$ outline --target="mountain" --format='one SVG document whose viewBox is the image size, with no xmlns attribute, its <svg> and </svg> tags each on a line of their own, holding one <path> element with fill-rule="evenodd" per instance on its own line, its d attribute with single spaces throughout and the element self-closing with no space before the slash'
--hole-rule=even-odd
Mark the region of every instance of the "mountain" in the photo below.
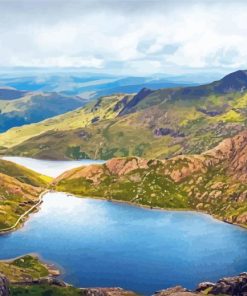
<svg viewBox="0 0 247 296">
<path fill-rule="evenodd" d="M 74 169 L 64 173 L 53 182 L 53 185 L 56 190 L 68 192 L 78 195 L 87 196 L 95 196 L 124 201 L 131 202 L 152 207 L 157 207 L 173 209 L 192 209 L 206 212 L 228 222 L 241 224 L 247 226 L 247 128 L 245 131 L 231 138 L 223 140 L 218 146 L 199 155 L 182 155 L 166 160 L 149 160 L 133 157 L 112 159 L 101 165 L 93 165 Z"/>
<path fill-rule="evenodd" d="M 0 100 L 15 100 L 15 99 L 23 97 L 26 93 L 25 91 L 21 91 L 13 88 L 7 87 L 0 87 Z"/>
<path fill-rule="evenodd" d="M 120 95 L 103 97 L 97 101 L 91 102 L 82 108 L 36 124 L 13 129 L 0 135 L 0 144 L 2 153 L 43 158 L 66 159 L 91 158 L 106 159 L 117 157 L 138 156 L 138 157 L 163 159 L 182 154 L 198 154 L 215 146 L 225 138 L 233 136 L 246 128 L 247 124 L 246 118 L 247 112 L 247 94 L 244 90 L 246 84 L 244 71 L 239 71 L 229 75 L 218 81 L 206 85 L 191 87 L 155 90 L 143 89 L 136 95 Z"/>
<path fill-rule="evenodd" d="M 141 77 L 129 76 L 125 77 L 114 75 L 91 73 L 81 73 L 77 71 L 73 72 L 70 71 L 54 73 L 45 72 L 47 73 L 32 72 L 28 75 L 27 71 L 23 73 L 17 73 L 13 72 L 2 76 L 0 72 L 0 87 L 2 86 L 15 89 L 20 91 L 33 92 L 56 92 L 64 95 L 75 96 L 79 96 L 86 99 L 92 99 L 114 94 L 119 93 L 125 93 L 129 94 L 138 92 L 145 87 L 155 89 L 167 87 L 172 87 L 199 84 L 194 82 L 195 77 L 184 82 L 181 77 L 163 77 L 160 75 L 156 75 L 153 77 Z"/>
<path fill-rule="evenodd" d="M 37 143 L 35 139 L 34 146 L 28 141 L 35 137 L 36 137 L 37 141 L 40 136 L 42 139 L 38 151 L 40 151 L 40 157 L 57 159 L 62 158 L 84 158 L 88 156 L 79 151 L 77 152 L 77 146 L 73 146 L 76 142 L 79 144 L 81 140 L 84 140 L 90 149 L 91 135 L 85 131 L 79 128 L 93 125 L 93 126 L 97 125 L 97 122 L 106 122 L 116 117 L 123 107 L 132 97 L 131 95 L 116 95 L 112 96 L 104 97 L 96 101 L 91 102 L 81 109 L 78 109 L 62 115 L 48 119 L 42 122 L 12 129 L 3 134 L 0 135 L 0 146 L 5 147 L 11 147 L 14 145 L 29 145 L 29 147 L 23 149 L 30 152 L 33 149 L 34 154 L 37 150 L 36 145 Z M 52 143 L 58 134 L 59 141 L 53 144 L 54 149 L 50 145 L 48 150 L 48 142 L 46 145 L 43 140 L 43 136 L 47 136 Z M 71 131 L 75 132 L 75 135 L 70 133 Z M 9 149 L 7 153 L 11 153 Z M 51 152 L 50 149 L 54 150 Z"/>
<path fill-rule="evenodd" d="M 63 95 L 56 93 L 43 93 L 39 92 L 33 93 L 27 93 L 23 94 L 18 92 L 18 97 L 15 97 L 15 95 L 7 93 L 4 97 L 1 97 L 1 89 L 0 91 L 0 132 L 4 132 L 10 128 L 27 124 L 40 121 L 50 117 L 70 111 L 80 107 L 84 105 L 86 101 L 78 97 L 71 97 Z"/>
<path fill-rule="evenodd" d="M 0 159 L 0 226 L 0 231 L 6 228 L 13 226 L 21 215 L 28 210 L 34 206 L 38 202 L 40 193 L 44 190 L 50 180 L 50 178 L 43 176 L 23 167 L 7 161 Z"/>
</svg>

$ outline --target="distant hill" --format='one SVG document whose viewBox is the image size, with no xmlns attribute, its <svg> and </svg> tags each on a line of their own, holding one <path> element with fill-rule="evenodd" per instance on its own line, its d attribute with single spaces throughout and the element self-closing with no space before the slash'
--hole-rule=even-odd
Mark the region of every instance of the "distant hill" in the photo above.
<svg viewBox="0 0 247 296">
<path fill-rule="evenodd" d="M 50 117 L 64 113 L 78 108 L 84 105 L 86 101 L 78 97 L 72 97 L 63 95 L 56 93 L 43 93 L 39 92 L 33 93 L 27 93 L 16 91 L 13 93 L 8 93 L 11 91 L 9 90 L 2 92 L 2 99 L 1 96 L 1 89 L 0 92 L 0 132 L 4 132 L 10 128 L 40 121 Z"/>
<path fill-rule="evenodd" d="M 5 76 L 0 76 L 0 87 L 3 86 L 21 91 L 32 92 L 56 92 L 64 95 L 75 96 L 79 95 L 81 98 L 90 99 L 98 98 L 102 96 L 110 95 L 120 93 L 124 93 L 129 94 L 138 92 L 145 87 L 154 89 L 191 85 L 195 85 L 199 83 L 192 81 L 196 78 L 194 76 L 192 80 L 184 81 L 181 76 L 177 80 L 176 77 L 160 77 L 156 75 L 155 77 L 124 77 L 113 75 L 86 73 L 38 73 L 27 76 L 27 74 L 17 75 L 14 71 L 11 75 Z"/>
<path fill-rule="evenodd" d="M 22 97 L 25 96 L 26 92 L 27 91 L 21 91 L 16 89 L 5 87 L 0 87 L 0 100 L 14 100 Z"/>
<path fill-rule="evenodd" d="M 162 159 L 181 154 L 200 153 L 215 146 L 224 138 L 232 136 L 245 129 L 247 125 L 246 117 L 247 113 L 247 97 L 245 75 L 246 71 L 239 71 L 229 75 L 218 81 L 206 85 L 190 87 L 154 90 L 144 89 L 135 95 L 121 95 L 104 97 L 88 104 L 82 108 L 36 124 L 13 129 L 0 135 L 0 144 L 3 153 L 44 158 L 66 159 L 89 158 L 109 159 L 113 157 L 125 156 L 136 156 L 148 158 L 158 158 Z"/>
</svg>

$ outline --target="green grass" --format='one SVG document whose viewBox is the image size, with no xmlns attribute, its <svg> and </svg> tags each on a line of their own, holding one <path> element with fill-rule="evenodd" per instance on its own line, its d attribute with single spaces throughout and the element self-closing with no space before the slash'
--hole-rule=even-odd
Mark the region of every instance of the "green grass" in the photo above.
<svg viewBox="0 0 247 296">
<path fill-rule="evenodd" d="M 247 184 L 239 181 L 229 176 L 225 168 L 224 162 L 217 165 L 207 166 L 207 158 L 202 157 L 198 159 L 179 157 L 178 158 L 169 160 L 164 163 L 151 161 L 148 162 L 148 168 L 142 169 L 133 169 L 129 172 L 120 176 L 114 174 L 107 169 L 107 165 L 101 165 L 95 175 L 91 175 L 87 170 L 87 177 L 80 176 L 80 169 L 83 175 L 84 168 L 79 168 L 68 175 L 57 181 L 53 185 L 55 190 L 68 192 L 80 196 L 84 196 L 99 197 L 108 199 L 135 203 L 151 207 L 158 207 L 168 209 L 193 209 L 206 212 L 220 219 L 235 223 L 241 215 L 247 211 L 247 206 L 245 201 L 240 199 L 241 194 L 247 190 Z M 171 176 L 179 176 L 181 171 L 185 171 L 188 169 L 190 173 L 176 180 Z M 197 161 L 198 170 L 190 171 L 191 161 Z M 126 158 L 126 167 L 133 158 Z"/>
<path fill-rule="evenodd" d="M 102 98 L 99 102 L 93 102 L 80 109 L 53 118 L 39 123 L 18 128 L 12 129 L 0 136 L 0 146 L 7 147 L 7 152 L 3 148 L 2 153 L 42 158 L 69 159 L 91 158 L 96 159 L 109 159 L 115 157 L 138 156 L 149 158 L 165 158 L 180 154 L 200 153 L 217 145 L 222 139 L 234 135 L 247 126 L 246 114 L 247 98 L 246 94 L 235 93 L 223 95 L 211 95 L 200 97 L 182 95 L 170 99 L 166 98 L 168 90 L 159 90 L 148 96 L 135 107 L 134 112 L 123 116 L 117 116 L 121 109 L 116 111 L 115 108 L 124 96 L 114 96 Z M 175 134 L 156 136 L 154 131 L 160 128 L 167 128 L 175 132 Z M 92 122 L 95 117 L 98 121 Z M 176 133 L 183 135 L 179 137 Z"/>
<path fill-rule="evenodd" d="M 53 179 L 51 178 L 37 173 L 20 165 L 18 165 L 12 162 L 0 159 L 0 173 L 13 177 L 19 181 L 23 183 L 38 187 L 46 187 L 48 183 Z"/>
<path fill-rule="evenodd" d="M 25 281 L 30 282 L 35 279 L 37 279 L 48 276 L 49 275 L 49 271 L 46 265 L 41 262 L 37 257 L 31 255 L 27 255 L 21 257 L 17 259 L 5 261 L 0 261 L 0 272 L 4 274 L 9 280 L 11 282 L 21 282 Z"/>
<path fill-rule="evenodd" d="M 47 285 L 34 285 L 30 286 L 11 286 L 10 290 L 12 296 L 20 296 L 24 295 L 33 296 L 77 296 L 82 295 L 79 289 L 77 289 L 73 287 L 59 287 Z"/>
<path fill-rule="evenodd" d="M 0 230 L 8 228 L 14 225 L 20 216 L 26 212 L 38 202 L 39 196 L 42 191 L 47 188 L 51 180 L 51 178 L 39 174 L 21 166 L 5 160 L 0 160 Z"/>
</svg>

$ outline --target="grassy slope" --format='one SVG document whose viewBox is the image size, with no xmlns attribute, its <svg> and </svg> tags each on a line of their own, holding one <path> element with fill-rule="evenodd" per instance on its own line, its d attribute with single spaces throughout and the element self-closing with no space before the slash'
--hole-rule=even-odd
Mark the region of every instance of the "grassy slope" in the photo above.
<svg viewBox="0 0 247 296">
<path fill-rule="evenodd" d="M 11 295 L 14 296 L 26 295 L 31 296 L 45 296 L 43 295 L 52 296 L 77 296 L 82 295 L 80 290 L 73 287 L 62 287 L 47 285 L 43 285 L 15 286 L 11 286 L 10 291 L 11 289 Z"/>
<path fill-rule="evenodd" d="M 106 97 L 81 109 L 33 125 L 12 129 L 6 133 L 0 135 L 0 146 L 3 152 L 5 147 L 10 148 L 4 153 L 9 153 L 44 158 L 82 158 L 86 157 L 107 159 L 120 156 L 140 156 L 150 158 L 164 158 L 180 154 L 195 153 L 200 153 L 214 146 L 226 137 L 234 135 L 245 128 L 247 124 L 247 93 L 242 91 L 247 84 L 247 75 L 245 71 L 238 71 L 225 77 L 221 80 L 210 84 L 201 86 L 170 89 L 163 89 L 155 91 L 144 89 L 135 96 L 124 97 L 124 95 Z"/>
<path fill-rule="evenodd" d="M 11 284 L 10 288 L 11 292 L 11 295 L 31 295 L 35 296 L 48 295 L 59 295 L 70 296 L 81 295 L 80 290 L 73 287 L 62 287 L 54 286 L 46 284 L 39 284 L 31 285 L 32 281 L 38 280 L 45 277 L 49 276 L 49 271 L 48 267 L 40 261 L 37 257 L 31 255 L 27 255 L 21 257 L 17 259 L 5 261 L 0 261 L 0 272 L 4 274 L 7 277 Z M 23 282 L 30 283 L 30 285 L 23 285 L 19 286 L 15 283 L 20 283 Z"/>
<path fill-rule="evenodd" d="M 24 97 L 11 100 L 0 100 L 0 131 L 5 131 L 13 127 L 40 121 L 50 117 L 70 111 L 80 107 L 84 105 L 85 101 L 79 98 L 75 97 L 64 96 L 56 93 L 48 93 L 36 92 L 34 93 L 27 93 Z"/>
<path fill-rule="evenodd" d="M 40 134 L 50 131 L 60 131 L 71 130 L 90 125 L 92 122 L 92 120 L 104 120 L 114 118 L 119 112 L 113 110 L 115 105 L 126 95 L 117 95 L 115 96 L 110 96 L 103 98 L 96 102 L 92 102 L 88 104 L 84 107 L 80 109 L 73 111 L 67 113 L 35 124 L 28 125 L 21 127 L 14 128 L 5 133 L 0 135 L 0 146 L 9 147 L 13 146 L 31 138 Z"/>
<path fill-rule="evenodd" d="M 40 194 L 51 180 L 50 178 L 39 174 L 32 171 L 23 167 L 10 162 L 4 160 L 0 160 L 0 226 L 0 230 L 7 228 L 13 225 L 17 221 L 19 217 L 37 203 Z"/>
<path fill-rule="evenodd" d="M 102 197 L 110 199 L 132 202 L 153 207 L 180 209 L 194 209 L 206 212 L 226 221 L 242 224 L 247 224 L 247 201 L 246 164 L 246 147 L 247 131 L 231 139 L 227 139 L 218 146 L 202 155 L 186 156 L 180 156 L 163 161 L 159 160 L 147 160 L 136 158 L 121 158 L 113 159 L 102 165 L 96 165 L 89 167 L 78 168 L 65 173 L 54 181 L 54 186 L 57 190 L 70 192 L 76 195 Z"/>
<path fill-rule="evenodd" d="M 84 157 L 107 159 L 121 156 L 139 156 L 149 158 L 164 158 L 180 154 L 200 153 L 218 144 L 222 139 L 236 134 L 247 126 L 246 114 L 247 106 L 247 94 L 211 95 L 207 97 L 188 99 L 176 99 L 171 101 L 164 99 L 155 106 L 152 98 L 162 97 L 161 91 L 157 91 L 146 98 L 135 112 L 122 116 L 105 112 L 114 108 L 114 103 L 107 107 L 99 108 L 96 113 L 91 111 L 87 108 L 61 116 L 39 124 L 12 130 L 0 136 L 0 146 L 12 146 L 15 138 L 18 145 L 9 150 L 8 153 L 44 158 L 86 158 Z M 104 114 L 98 122 L 91 123 L 90 119 L 100 113 Z M 167 135 L 156 136 L 158 130 L 164 128 L 168 129 Z M 154 107 L 142 109 L 145 100 Z M 210 112 L 218 112 L 213 117 Z M 89 116 L 86 125 L 83 121 Z M 44 130 L 50 130 L 41 134 Z"/>
<path fill-rule="evenodd" d="M 49 272 L 48 268 L 45 264 L 41 263 L 39 259 L 36 257 L 31 255 L 27 255 L 16 259 L 4 261 L 0 261 L 0 272 L 4 274 L 9 280 L 11 282 L 30 282 L 33 280 L 48 276 Z"/>
</svg>

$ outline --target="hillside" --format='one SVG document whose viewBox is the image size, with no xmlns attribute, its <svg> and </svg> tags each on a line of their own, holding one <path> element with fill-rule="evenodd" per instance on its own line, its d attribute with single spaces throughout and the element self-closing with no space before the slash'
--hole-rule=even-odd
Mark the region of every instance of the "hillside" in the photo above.
<svg viewBox="0 0 247 296">
<path fill-rule="evenodd" d="M 87 167 L 76 168 L 63 174 L 54 181 L 54 188 L 57 190 L 70 192 L 77 195 L 88 196 L 103 197 L 109 199 L 131 202 L 151 207 L 155 207 L 179 209 L 194 209 L 206 212 L 226 221 L 241 224 L 247 226 L 247 131 L 246 130 L 232 138 L 226 139 L 214 148 L 200 155 L 179 156 L 166 160 L 148 160 L 134 157 L 124 158 L 116 158 L 108 161 L 103 165 L 94 165 Z"/>
<path fill-rule="evenodd" d="M 246 128 L 247 124 L 246 116 L 247 112 L 246 71 L 239 71 L 228 75 L 221 80 L 207 85 L 181 88 L 155 90 L 144 89 L 135 95 L 123 95 L 104 97 L 95 103 L 91 103 L 81 109 L 36 124 L 13 129 L 0 135 L 0 145 L 4 153 L 15 155 L 22 155 L 43 158 L 67 159 L 90 158 L 109 159 L 115 157 L 122 157 L 133 156 L 163 159 L 182 154 L 191 154 L 200 153 L 215 146 L 226 137 L 233 136 Z"/>
<path fill-rule="evenodd" d="M 31 208 L 38 202 L 40 193 L 44 190 L 50 180 L 50 178 L 36 173 L 30 170 L 23 167 L 7 161 L 0 159 L 0 226 L 0 231 L 6 228 L 10 227 L 15 224 L 15 223 L 21 215 Z"/>
<path fill-rule="evenodd" d="M 12 100 L 17 99 L 23 97 L 26 93 L 25 91 L 14 89 L 16 88 L 8 87 L 4 87 L 0 86 L 0 100 Z"/>
<path fill-rule="evenodd" d="M 73 139 L 69 139 L 71 142 L 71 146 L 69 141 L 63 137 L 63 131 L 77 131 L 78 128 L 94 125 L 98 122 L 114 119 L 122 109 L 125 103 L 133 97 L 132 95 L 115 95 L 104 97 L 96 101 L 89 102 L 85 107 L 70 112 L 38 123 L 15 128 L 12 129 L 3 134 L 0 134 L 0 146 L 5 147 L 12 147 L 33 138 L 37 135 L 41 137 L 46 134 L 51 135 L 51 141 L 55 141 L 52 135 L 58 134 L 59 141 L 56 141 L 56 145 L 54 142 L 54 150 L 46 153 L 47 147 L 44 146 L 44 149 L 41 149 L 41 154 L 45 155 L 49 158 L 77 158 L 77 156 L 73 154 Z M 87 140 L 89 136 L 86 132 L 81 131 L 77 135 L 79 144 L 82 139 Z M 60 149 L 58 149 L 57 144 L 63 148 L 67 149 L 65 153 L 60 153 Z M 29 147 L 25 153 L 30 154 L 32 150 L 32 146 L 30 146 L 28 141 Z M 35 141 L 33 145 L 36 145 Z M 75 136 L 75 141 L 77 140 Z"/>
<path fill-rule="evenodd" d="M 11 90 L 5 91 L 5 97 L 1 92 L 0 88 L 0 132 L 4 132 L 10 128 L 27 124 L 40 121 L 50 117 L 64 113 L 78 108 L 84 105 L 86 101 L 78 97 L 71 97 L 63 95 L 56 93 L 43 93 L 39 92 L 29 93 Z"/>
</svg>

